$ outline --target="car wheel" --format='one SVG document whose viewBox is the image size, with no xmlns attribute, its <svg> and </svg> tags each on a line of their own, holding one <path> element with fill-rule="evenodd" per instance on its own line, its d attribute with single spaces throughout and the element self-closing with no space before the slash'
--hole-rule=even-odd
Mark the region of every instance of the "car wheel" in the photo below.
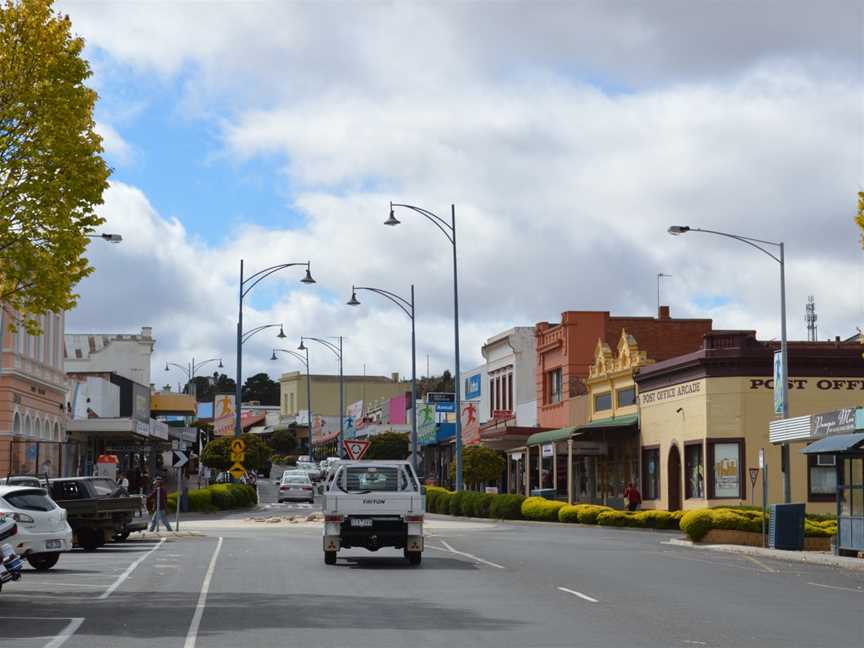
<svg viewBox="0 0 864 648">
<path fill-rule="evenodd" d="M 78 530 L 77 539 L 78 544 L 84 551 L 91 552 L 99 548 L 101 545 L 98 535 L 93 529 L 86 528 Z"/>
<path fill-rule="evenodd" d="M 422 552 L 406 552 L 409 564 L 412 565 L 421 565 L 422 556 Z"/>
<path fill-rule="evenodd" d="M 60 552 L 53 552 L 51 553 L 47 553 L 33 554 L 26 557 L 28 562 L 36 571 L 46 571 L 52 568 L 58 561 L 60 556 Z"/>
<path fill-rule="evenodd" d="M 334 565 L 337 560 L 337 551 L 324 551 L 324 558 L 325 564 L 330 565 Z"/>
<path fill-rule="evenodd" d="M 120 543 L 125 542 L 128 538 L 131 532 L 127 531 L 117 532 L 112 535 L 112 541 Z"/>
</svg>

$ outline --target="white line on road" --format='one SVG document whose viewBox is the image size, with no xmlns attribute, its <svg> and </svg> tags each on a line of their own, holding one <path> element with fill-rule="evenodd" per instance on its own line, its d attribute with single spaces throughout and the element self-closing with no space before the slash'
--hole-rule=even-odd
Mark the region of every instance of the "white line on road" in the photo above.
<svg viewBox="0 0 864 648">
<path fill-rule="evenodd" d="M 54 636 L 43 648 L 60 648 L 78 629 L 85 620 L 83 617 L 0 617 L 0 619 L 9 619 L 39 621 L 69 621 L 64 628 L 59 634 Z"/>
<path fill-rule="evenodd" d="M 776 573 L 779 571 L 771 567 L 754 557 L 747 555 L 742 556 L 760 567 L 764 570 L 769 573 Z"/>
<path fill-rule="evenodd" d="M 97 600 L 105 600 L 121 585 L 142 562 L 160 547 L 165 542 L 165 538 L 162 538 L 153 548 L 141 556 L 128 567 L 108 589 L 99 596 Z"/>
<path fill-rule="evenodd" d="M 464 556 L 483 564 L 496 568 L 501 569 L 507 569 L 501 565 L 478 557 L 472 554 L 456 550 L 452 546 L 442 539 L 441 541 L 444 546 L 450 552 L 455 554 Z"/>
<path fill-rule="evenodd" d="M 216 548 L 214 552 L 203 582 L 196 607 L 185 642 L 184 648 L 195 648 L 198 631 L 205 607 L 211 581 L 223 542 L 223 537 L 219 537 Z"/>
<path fill-rule="evenodd" d="M 864 594 L 864 590 L 839 586 L 829 585 L 816 583 L 812 582 L 808 582 L 807 584 L 813 586 L 831 589 L 854 592 Z"/>
<path fill-rule="evenodd" d="M 571 594 L 589 602 L 596 603 L 600 602 L 596 599 L 582 593 L 571 589 L 559 586 L 557 589 L 563 592 Z"/>
</svg>

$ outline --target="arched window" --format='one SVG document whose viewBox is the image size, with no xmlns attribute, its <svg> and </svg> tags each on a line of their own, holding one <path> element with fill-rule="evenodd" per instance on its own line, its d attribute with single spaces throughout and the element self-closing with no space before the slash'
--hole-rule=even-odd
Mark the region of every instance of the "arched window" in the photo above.
<svg viewBox="0 0 864 648">
<path fill-rule="evenodd" d="M 59 423 L 55 422 L 54 425 L 54 431 L 53 440 L 58 442 L 62 442 L 61 431 Z"/>
<path fill-rule="evenodd" d="M 22 433 L 21 425 L 22 426 L 21 418 L 20 414 L 16 412 L 14 416 L 13 422 L 13 426 L 12 431 L 14 436 L 20 436 Z"/>
<path fill-rule="evenodd" d="M 29 415 L 25 417 L 24 426 L 24 436 L 33 436 L 33 424 L 32 420 Z"/>
</svg>

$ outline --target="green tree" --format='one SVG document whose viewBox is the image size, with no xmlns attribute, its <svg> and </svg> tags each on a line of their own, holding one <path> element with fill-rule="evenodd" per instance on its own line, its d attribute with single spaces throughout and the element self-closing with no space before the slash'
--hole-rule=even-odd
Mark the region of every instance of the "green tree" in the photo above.
<svg viewBox="0 0 864 648">
<path fill-rule="evenodd" d="M 225 471 L 233 465 L 230 455 L 230 445 L 235 437 L 220 437 L 209 442 L 202 452 L 201 461 L 204 465 L 214 470 Z M 259 436 L 247 433 L 240 436 L 246 442 L 245 458 L 242 465 L 248 470 L 261 470 L 273 454 L 272 448 L 262 441 Z"/>
<path fill-rule="evenodd" d="M 69 18 L 53 12 L 52 0 L 5 0 L 0 6 L 0 299 L 30 333 L 39 333 L 38 317 L 49 312 L 61 312 L 73 308 L 78 300 L 73 288 L 93 270 L 84 254 L 90 239 L 86 236 L 105 221 L 93 211 L 102 201 L 110 171 L 102 156 L 102 139 L 94 130 L 93 108 L 98 95 L 84 83 L 92 74 L 88 63 L 81 56 L 85 41 L 72 35 Z"/>
<path fill-rule="evenodd" d="M 234 393 L 235 389 L 235 381 L 223 373 L 215 372 L 212 377 L 198 376 L 194 377 L 192 382 L 196 384 L 196 400 L 199 402 L 213 402 L 216 394 Z"/>
<path fill-rule="evenodd" d="M 271 434 L 269 444 L 278 454 L 289 455 L 293 453 L 298 444 L 296 437 L 293 431 L 285 429 L 278 429 Z"/>
<path fill-rule="evenodd" d="M 243 402 L 258 401 L 263 405 L 280 405 L 280 387 L 279 383 L 272 380 L 268 374 L 262 372 L 249 377 L 246 381 L 242 388 L 242 396 Z"/>
<path fill-rule="evenodd" d="M 363 459 L 378 460 L 402 460 L 408 458 L 410 451 L 408 433 L 386 432 L 371 437 L 370 444 Z"/>
<path fill-rule="evenodd" d="M 470 446 L 463 449 L 463 481 L 473 490 L 478 490 L 482 485 L 499 479 L 505 466 L 505 460 L 494 450 L 480 446 Z M 455 461 L 450 467 L 451 479 L 455 479 Z"/>
<path fill-rule="evenodd" d="M 864 233 L 864 192 L 858 192 L 858 203 L 857 214 L 855 220 L 860 230 Z M 863 234 L 860 241 L 864 247 L 864 236 Z"/>
</svg>

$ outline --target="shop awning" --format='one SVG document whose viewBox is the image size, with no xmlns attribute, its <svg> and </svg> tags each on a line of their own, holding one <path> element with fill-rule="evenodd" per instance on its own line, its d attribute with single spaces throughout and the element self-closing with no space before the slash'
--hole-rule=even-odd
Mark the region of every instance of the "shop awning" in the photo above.
<svg viewBox="0 0 864 648">
<path fill-rule="evenodd" d="M 858 449 L 864 442 L 864 433 L 859 432 L 857 433 L 828 436 L 822 439 L 818 440 L 800 451 L 804 454 L 826 454 L 847 452 Z"/>
<path fill-rule="evenodd" d="M 528 437 L 526 444 L 529 446 L 555 442 L 568 439 L 573 433 L 581 428 L 574 426 L 572 427 L 567 427 L 535 433 Z"/>
<path fill-rule="evenodd" d="M 620 417 L 598 420 L 588 424 L 571 429 L 585 432 L 595 429 L 602 429 L 626 427 L 630 427 L 638 423 L 638 415 L 634 415 L 620 416 Z"/>
</svg>

